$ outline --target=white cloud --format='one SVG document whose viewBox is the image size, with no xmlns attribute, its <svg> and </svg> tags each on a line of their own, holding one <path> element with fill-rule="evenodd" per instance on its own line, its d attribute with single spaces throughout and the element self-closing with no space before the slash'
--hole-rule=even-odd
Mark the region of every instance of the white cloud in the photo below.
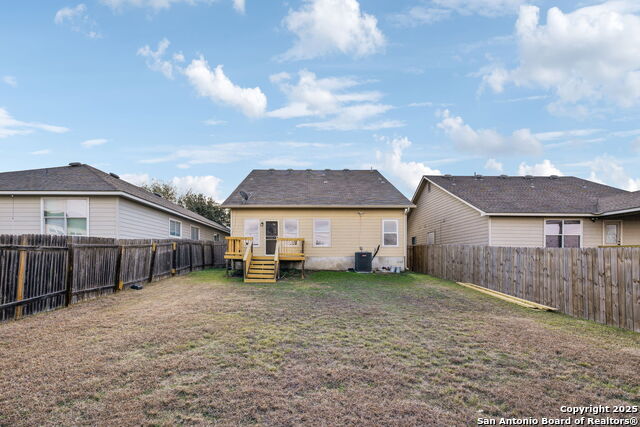
<svg viewBox="0 0 640 427">
<path fill-rule="evenodd" d="M 483 155 L 492 154 L 505 154 L 509 155 L 520 154 L 526 154 L 535 155 L 541 153 L 542 149 L 542 145 L 538 139 L 533 135 L 529 129 L 521 129 L 514 131 L 510 136 L 503 136 L 496 131 L 491 129 L 482 129 L 476 130 L 465 124 L 462 118 L 452 116 L 448 110 L 439 113 L 443 120 L 437 126 L 444 131 L 458 149 Z"/>
<path fill-rule="evenodd" d="M 304 123 L 297 126 L 302 127 L 310 127 L 326 130 L 342 130 L 363 129 L 370 130 L 404 126 L 403 122 L 391 120 L 371 121 L 394 107 L 378 103 L 383 94 L 377 91 L 359 91 L 351 90 L 355 87 L 364 83 L 349 77 L 339 77 L 319 78 L 313 73 L 307 70 L 302 70 L 296 83 L 291 83 L 291 76 L 287 73 L 280 73 L 271 76 L 271 81 L 278 85 L 288 99 L 288 104 L 281 108 L 268 112 L 269 117 L 284 118 L 320 117 L 328 119 L 317 122 Z"/>
<path fill-rule="evenodd" d="M 276 157 L 261 161 L 260 164 L 266 166 L 276 168 L 302 168 L 306 167 L 311 166 L 312 163 L 308 161 L 300 160 L 290 156 L 286 156 L 284 157 Z"/>
<path fill-rule="evenodd" d="M 234 9 L 240 13 L 244 14 L 245 12 L 245 0 L 233 0 L 233 3 Z"/>
<path fill-rule="evenodd" d="M 449 18 L 455 13 L 462 15 L 470 15 L 475 14 L 487 17 L 492 17 L 516 14 L 520 6 L 527 2 L 524 0 L 432 0 L 422 5 L 414 6 L 403 12 L 391 16 L 391 20 L 398 25 L 408 27 L 413 27 L 419 25 L 429 25 Z"/>
<path fill-rule="evenodd" d="M 164 56 L 170 44 L 169 39 L 163 38 L 158 44 L 156 51 L 153 51 L 149 45 L 146 45 L 137 51 L 137 55 L 145 57 L 148 68 L 154 71 L 160 72 L 166 77 L 173 80 L 174 68 L 174 64 L 170 61 L 164 59 Z M 181 60 L 185 60 L 183 56 Z M 174 54 L 174 60 L 176 57 Z M 180 59 L 179 55 L 177 59 Z"/>
<path fill-rule="evenodd" d="M 100 138 L 96 139 L 92 139 L 86 140 L 81 143 L 82 146 L 86 148 L 91 148 L 97 146 L 102 145 L 108 142 L 108 140 L 103 138 Z"/>
<path fill-rule="evenodd" d="M 162 150 L 167 153 L 163 156 L 140 160 L 140 163 L 148 164 L 167 163 L 165 162 L 177 161 L 181 162 L 178 166 L 185 169 L 197 164 L 221 164 L 230 163 L 244 159 L 255 158 L 259 153 L 257 148 L 266 144 L 262 142 L 243 142 L 241 143 L 225 143 L 206 146 L 168 147 Z"/>
<path fill-rule="evenodd" d="M 223 120 L 209 119 L 207 121 L 206 119 L 203 123 L 208 126 L 217 126 L 226 124 L 227 122 Z"/>
<path fill-rule="evenodd" d="M 46 155 L 51 153 L 51 150 L 49 149 L 41 149 L 43 150 L 39 150 L 31 152 L 30 154 L 35 155 Z"/>
<path fill-rule="evenodd" d="M 518 174 L 522 176 L 528 175 L 539 176 L 548 176 L 552 175 L 563 176 L 564 174 L 548 160 L 545 160 L 541 163 L 530 166 L 524 162 L 520 163 L 518 170 Z"/>
<path fill-rule="evenodd" d="M 97 23 L 88 15 L 87 8 L 84 4 L 79 4 L 74 7 L 65 7 L 57 11 L 54 18 L 54 22 L 58 25 L 67 25 L 71 30 L 82 34 L 90 38 L 100 38 L 101 36 L 98 30 Z"/>
<path fill-rule="evenodd" d="M 0 107 L 0 138 L 5 138 L 11 136 L 29 134 L 37 130 L 42 130 L 54 133 L 64 133 L 69 131 L 69 129 L 65 127 L 45 124 L 36 122 L 27 122 L 16 120 L 10 115 L 6 109 Z"/>
<path fill-rule="evenodd" d="M 449 9 L 440 8 L 434 7 L 414 6 L 404 12 L 400 13 L 391 16 L 391 19 L 396 25 L 404 27 L 414 27 L 418 25 L 426 24 L 426 25 L 441 21 L 450 17 L 453 12 Z"/>
<path fill-rule="evenodd" d="M 411 141 L 405 137 L 396 138 L 388 142 L 391 147 L 391 152 L 386 152 L 376 151 L 376 157 L 377 167 L 385 171 L 390 173 L 398 178 L 408 187 L 412 189 L 416 188 L 423 175 L 441 175 L 440 171 L 429 167 L 423 163 L 414 161 L 403 161 L 402 157 L 405 150 L 411 146 Z"/>
<path fill-rule="evenodd" d="M 212 198 L 217 201 L 220 200 L 219 187 L 222 181 L 220 178 L 209 175 L 207 176 L 190 176 L 176 177 L 172 178 L 171 183 L 176 186 L 180 194 L 184 194 L 190 191 L 197 193 L 203 194 Z"/>
<path fill-rule="evenodd" d="M 229 105 L 240 110 L 248 117 L 259 117 L 265 114 L 267 106 L 267 98 L 259 87 L 251 88 L 243 88 L 234 84 L 224 73 L 222 65 L 219 65 L 212 71 L 204 58 L 200 57 L 201 58 L 193 60 L 184 72 L 192 86 L 196 89 L 198 95 L 209 98 L 214 101 Z"/>
<path fill-rule="evenodd" d="M 101 0 L 101 3 L 109 7 L 116 12 L 120 12 L 127 7 L 133 7 L 149 9 L 155 12 L 157 12 L 170 9 L 173 4 L 185 4 L 189 5 L 206 4 L 212 4 L 217 2 L 217 0 Z M 244 13 L 245 7 L 245 0 L 233 0 L 233 8 L 240 13 Z"/>
<path fill-rule="evenodd" d="M 503 171 L 503 164 L 495 159 L 493 158 L 489 158 L 486 162 L 484 166 L 485 169 L 494 171 L 500 173 L 504 172 Z"/>
<path fill-rule="evenodd" d="M 6 84 L 13 87 L 17 87 L 17 80 L 14 76 L 6 75 L 2 77 L 2 81 Z"/>
<path fill-rule="evenodd" d="M 119 175 L 121 179 L 130 183 L 134 185 L 141 186 L 148 184 L 151 182 L 150 176 L 145 173 L 133 173 L 131 174 L 121 174 Z"/>
<path fill-rule="evenodd" d="M 281 56 L 283 60 L 291 60 L 310 59 L 334 53 L 341 53 L 360 57 L 378 52 L 387 44 L 384 36 L 377 26 L 377 19 L 372 15 L 360 11 L 360 5 L 357 0 L 305 0 L 303 6 L 298 10 L 289 12 L 284 21 L 284 26 L 298 37 L 293 46 Z"/>
<path fill-rule="evenodd" d="M 601 129 L 573 129 L 575 130 L 559 131 L 553 131 L 540 133 L 536 133 L 535 137 L 541 141 L 547 141 L 560 139 L 565 138 L 572 138 L 588 136 L 604 131 Z"/>
<path fill-rule="evenodd" d="M 570 13 L 564 13 L 557 6 L 548 10 L 546 24 L 540 24 L 539 7 L 522 5 L 516 27 L 519 55 L 519 65 L 514 69 L 508 70 L 501 67 L 495 67 L 484 75 L 484 84 L 489 86 L 496 92 L 502 92 L 507 82 L 518 86 L 537 87 L 554 92 L 556 100 L 549 107 L 549 111 L 556 114 L 589 115 L 593 112 L 589 106 L 599 101 L 606 101 L 622 107 L 637 105 L 640 98 L 640 16 L 635 15 L 640 9 L 640 2 L 627 0 L 617 0 L 580 8 Z"/>
<path fill-rule="evenodd" d="M 618 187 L 630 191 L 640 191 L 640 178 L 635 179 L 630 176 L 618 160 L 608 155 L 604 155 L 596 158 L 594 160 L 587 163 L 591 171 L 589 180 Z"/>
</svg>

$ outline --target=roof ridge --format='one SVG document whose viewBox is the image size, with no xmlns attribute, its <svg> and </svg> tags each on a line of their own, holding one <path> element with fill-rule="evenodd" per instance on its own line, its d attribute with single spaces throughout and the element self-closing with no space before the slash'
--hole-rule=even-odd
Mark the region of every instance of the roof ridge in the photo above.
<svg viewBox="0 0 640 427">
<path fill-rule="evenodd" d="M 114 184 L 108 181 L 104 175 L 108 174 L 95 168 L 87 164 L 82 164 L 81 167 L 84 167 L 108 185 L 114 190 L 120 190 Z M 66 167 L 70 167 L 72 166 L 68 166 Z"/>
</svg>

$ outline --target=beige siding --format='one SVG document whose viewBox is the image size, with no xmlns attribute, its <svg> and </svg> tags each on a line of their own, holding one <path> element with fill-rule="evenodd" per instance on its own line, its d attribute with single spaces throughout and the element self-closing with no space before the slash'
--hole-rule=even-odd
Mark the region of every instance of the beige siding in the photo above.
<svg viewBox="0 0 640 427">
<path fill-rule="evenodd" d="M 36 234 L 41 232 L 41 198 L 37 196 L 0 196 L 0 234 Z"/>
<path fill-rule="evenodd" d="M 33 233 L 37 234 L 42 232 L 41 220 L 42 222 L 41 203 L 42 197 L 38 196 L 0 196 L 0 234 L 24 234 Z M 116 231 L 116 197 L 82 197 L 89 200 L 89 232 L 90 236 L 115 237 Z M 62 197 L 62 199 L 74 199 L 79 197 Z M 50 199 L 59 197 L 46 197 Z"/>
<path fill-rule="evenodd" d="M 404 220 L 404 209 L 258 209 L 232 209 L 232 236 L 242 236 L 244 232 L 244 219 L 258 219 L 261 223 L 267 220 L 277 220 L 279 224 L 279 233 L 283 233 L 283 219 L 298 219 L 299 237 L 305 238 L 305 254 L 310 257 L 351 257 L 361 249 L 371 251 L 382 243 L 382 219 L 398 219 L 399 231 L 399 245 L 395 247 L 381 247 L 378 256 L 383 257 L 404 257 L 406 244 Z M 313 247 L 313 218 L 331 220 L 331 247 Z M 257 255 L 263 255 L 265 248 L 264 226 L 260 226 L 260 245 L 254 249 Z M 358 212 L 364 213 L 359 216 Z"/>
<path fill-rule="evenodd" d="M 200 238 L 206 240 L 213 240 L 213 235 L 218 232 L 222 237 L 223 233 L 206 226 L 160 210 L 132 201 L 120 197 L 118 213 L 119 223 L 119 237 L 125 239 L 135 239 L 152 238 L 161 239 L 172 238 L 169 233 L 169 220 L 173 219 L 181 222 L 182 238 L 190 239 L 191 235 L 191 226 L 200 227 Z"/>
<path fill-rule="evenodd" d="M 491 245 L 496 246 L 533 247 L 544 247 L 544 223 L 545 219 L 557 219 L 555 218 L 531 217 L 491 217 Z M 564 219 L 573 219 L 582 220 L 583 240 L 583 247 L 596 247 L 602 244 L 602 223 L 600 220 L 593 222 L 588 218 L 561 218 Z"/>
<path fill-rule="evenodd" d="M 117 197 L 91 197 L 89 201 L 89 210 L 90 214 L 89 223 L 89 232 L 90 236 L 115 238 L 117 234 Z"/>
<path fill-rule="evenodd" d="M 626 218 L 624 219 L 622 235 L 622 245 L 640 245 L 640 217 L 634 217 L 632 218 Z"/>
<path fill-rule="evenodd" d="M 436 238 L 435 244 L 466 244 L 485 245 L 489 243 L 489 219 L 480 215 L 479 211 L 474 209 L 432 184 L 429 192 L 426 184 L 415 203 L 417 207 L 411 210 L 408 219 L 408 229 L 409 243 L 412 236 L 416 236 L 417 244 L 426 244 L 428 232 L 435 232 Z"/>
</svg>

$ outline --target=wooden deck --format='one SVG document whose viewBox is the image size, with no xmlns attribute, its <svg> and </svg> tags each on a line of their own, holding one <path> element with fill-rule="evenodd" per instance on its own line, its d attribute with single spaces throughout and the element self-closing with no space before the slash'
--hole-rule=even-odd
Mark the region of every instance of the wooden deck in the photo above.
<svg viewBox="0 0 640 427">
<path fill-rule="evenodd" d="M 298 261 L 302 262 L 302 275 L 304 279 L 304 264 L 305 260 L 304 247 L 304 238 L 277 238 L 275 254 L 270 256 L 256 256 L 253 252 L 253 237 L 231 237 L 224 237 L 227 241 L 227 250 L 224 255 L 225 260 L 228 260 L 227 269 L 232 269 L 234 261 L 243 261 L 243 274 L 245 282 L 255 282 L 272 283 L 276 281 L 280 274 L 280 262 L 285 261 Z"/>
</svg>

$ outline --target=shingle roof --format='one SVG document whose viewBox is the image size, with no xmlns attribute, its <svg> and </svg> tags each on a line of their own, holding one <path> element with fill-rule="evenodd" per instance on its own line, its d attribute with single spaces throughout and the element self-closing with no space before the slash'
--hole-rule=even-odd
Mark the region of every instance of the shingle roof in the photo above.
<svg viewBox="0 0 640 427">
<path fill-rule="evenodd" d="M 599 207 L 599 202 L 605 198 L 618 197 L 624 198 L 633 193 L 575 177 L 530 177 L 484 176 L 480 178 L 475 176 L 424 176 L 429 180 L 451 193 L 486 213 L 534 213 L 583 214 L 604 213 Z"/>
<path fill-rule="evenodd" d="M 626 192 L 624 193 L 602 198 L 598 202 L 598 213 L 622 211 L 632 209 L 640 209 L 640 190 L 635 192 Z"/>
<path fill-rule="evenodd" d="M 81 192 L 122 192 L 173 211 L 182 216 L 187 217 L 225 232 L 230 231 L 226 226 L 219 224 L 146 190 L 85 164 L 81 165 L 17 171 L 0 173 L 0 191 L 29 191 L 38 192 L 42 191 Z"/>
<path fill-rule="evenodd" d="M 408 207 L 412 206 L 411 202 L 384 177 L 376 170 L 253 170 L 231 194 L 222 205 L 226 207 L 279 206 L 311 206 L 376 207 Z M 249 198 L 245 201 L 239 191 L 249 194 Z"/>
</svg>

